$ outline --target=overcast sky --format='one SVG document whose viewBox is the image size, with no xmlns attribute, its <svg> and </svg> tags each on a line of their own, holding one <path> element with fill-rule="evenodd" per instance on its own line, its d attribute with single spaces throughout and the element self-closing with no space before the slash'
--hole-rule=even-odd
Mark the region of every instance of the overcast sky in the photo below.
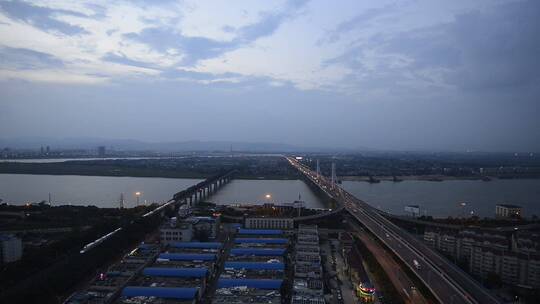
<svg viewBox="0 0 540 304">
<path fill-rule="evenodd" d="M 199 1 L 0 1 L 0 138 L 24 136 L 130 138 L 148 141 L 227 140 L 254 142 L 275 142 L 309 146 L 331 146 L 410 150 L 424 149 L 437 150 L 540 151 L 540 1 L 403 1 L 326 1 Z"/>
</svg>

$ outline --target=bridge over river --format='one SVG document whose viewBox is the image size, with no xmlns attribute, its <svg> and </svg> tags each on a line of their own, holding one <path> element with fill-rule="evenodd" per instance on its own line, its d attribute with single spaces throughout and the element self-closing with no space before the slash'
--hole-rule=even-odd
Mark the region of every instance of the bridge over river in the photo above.
<svg viewBox="0 0 540 304">
<path fill-rule="evenodd" d="M 440 303 L 499 304 L 499 300 L 480 284 L 462 270 L 403 229 L 397 226 L 381 214 L 379 210 L 357 198 L 323 176 L 318 174 L 291 157 L 286 157 L 290 164 L 306 177 L 308 181 L 314 184 L 335 201 L 347 212 L 390 249 L 392 253 L 400 259 L 426 286 Z"/>
</svg>

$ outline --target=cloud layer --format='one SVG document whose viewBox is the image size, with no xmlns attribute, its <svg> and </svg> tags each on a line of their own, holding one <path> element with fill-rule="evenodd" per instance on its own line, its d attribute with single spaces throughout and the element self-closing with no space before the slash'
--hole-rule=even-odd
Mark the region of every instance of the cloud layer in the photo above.
<svg viewBox="0 0 540 304">
<path fill-rule="evenodd" d="M 502 138 L 490 132 L 504 113 L 514 113 L 508 108 L 518 103 L 529 110 L 525 116 L 539 111 L 537 97 L 540 92 L 540 32 L 540 1 L 341 1 L 337 4 L 322 0 L 238 1 L 233 5 L 227 1 L 132 1 L 0 0 L 0 84 L 5 87 L 22 84 L 31 89 L 69 85 L 80 91 L 94 90 L 96 96 L 113 86 L 116 93 L 138 105 L 143 102 L 129 92 L 133 86 L 143 86 L 152 90 L 163 89 L 155 95 L 172 97 L 167 92 L 177 92 L 179 101 L 186 97 L 177 88 L 191 85 L 202 90 L 211 90 L 239 108 L 246 107 L 241 99 L 249 98 L 251 103 L 269 103 L 260 107 L 270 113 L 272 96 L 309 107 L 308 97 L 338 109 L 312 113 L 316 118 L 332 112 L 336 121 L 345 122 L 331 127 L 326 137 L 331 138 L 332 132 L 349 130 L 360 114 L 341 109 L 371 106 L 361 110 L 373 113 L 367 117 L 375 126 L 385 122 L 408 123 L 407 105 L 422 118 L 408 131 L 411 137 L 422 125 L 434 122 L 425 115 L 454 113 L 453 119 L 470 128 L 476 126 L 475 118 L 490 112 L 495 113 L 480 132 L 461 142 L 456 132 L 445 134 L 456 147 L 465 148 L 481 141 L 483 136 L 490 137 L 489 142 L 477 147 L 495 147 Z M 501 131 L 505 142 L 517 138 L 511 145 L 524 148 L 540 147 L 515 134 L 523 132 L 540 135 L 538 122 L 512 117 L 510 131 Z M 13 104 L 29 97 L 12 93 L 10 100 L 0 100 L 0 109 L 21 115 L 24 111 Z M 374 138 L 356 144 L 363 146 L 395 147 L 389 138 L 402 139 L 388 128 L 388 142 Z M 419 138 L 407 147 L 430 147 Z M 204 99 L 201 93 L 192 93 L 189 98 Z M 284 135 L 269 136 L 268 140 L 279 141 Z M 470 118 L 457 109 L 473 111 Z M 280 112 L 274 118 L 288 117 L 288 113 Z M 99 102 L 110 104 L 114 102 L 104 97 Z M 184 109 L 184 101 L 177 104 L 177 109 Z M 477 106 L 489 100 L 488 108 Z M 389 112 L 401 109 L 401 116 Z M 309 140 L 317 145 L 317 137 Z M 440 104 L 436 111 L 432 103 Z M 434 145 L 443 148 L 443 142 Z"/>
</svg>

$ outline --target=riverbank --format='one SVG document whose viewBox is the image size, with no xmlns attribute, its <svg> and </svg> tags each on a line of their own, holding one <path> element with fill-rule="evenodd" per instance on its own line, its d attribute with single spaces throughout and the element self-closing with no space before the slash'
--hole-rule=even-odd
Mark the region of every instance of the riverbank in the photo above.
<svg viewBox="0 0 540 304">
<path fill-rule="evenodd" d="M 208 171 L 184 170 L 168 169 L 149 167 L 131 167 L 127 166 L 86 164 L 78 162 L 67 162 L 63 163 L 0 163 L 0 174 L 20 174 L 43 175 L 64 175 L 87 176 L 101 176 L 124 177 L 146 177 L 169 178 L 200 179 L 205 179 L 216 174 L 219 168 L 212 172 Z M 243 174 L 236 175 L 234 179 L 259 180 L 290 180 L 297 179 L 297 176 L 289 175 L 267 174 Z"/>
<path fill-rule="evenodd" d="M 487 176 L 457 176 L 435 175 L 416 175 L 412 176 L 371 176 L 373 177 L 365 176 L 341 176 L 338 178 L 342 181 L 361 181 L 365 182 L 376 183 L 382 181 L 392 181 L 396 182 L 407 181 L 431 181 L 435 182 L 452 181 L 464 181 L 468 180 L 473 181 L 485 181 L 487 182 L 495 180 L 522 179 L 539 179 L 539 177 L 509 177 Z"/>
</svg>

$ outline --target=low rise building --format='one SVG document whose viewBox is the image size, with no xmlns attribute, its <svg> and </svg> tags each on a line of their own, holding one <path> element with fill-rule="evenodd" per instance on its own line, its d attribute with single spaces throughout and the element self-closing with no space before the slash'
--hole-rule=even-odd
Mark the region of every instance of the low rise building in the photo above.
<svg viewBox="0 0 540 304">
<path fill-rule="evenodd" d="M 150 244 L 141 244 L 128 254 L 119 262 L 111 266 L 106 272 L 100 273 L 91 281 L 88 287 L 81 291 L 75 292 L 63 304 L 108 304 L 113 302 L 121 293 L 126 284 L 134 278 L 141 270 L 152 262 L 158 254 L 160 249 L 158 245 Z"/>
<path fill-rule="evenodd" d="M 189 222 L 179 221 L 176 217 L 172 217 L 169 222 L 165 224 L 160 227 L 160 239 L 163 244 L 168 244 L 172 242 L 188 242 L 192 240 L 193 236 L 193 224 Z"/>
<path fill-rule="evenodd" d="M 272 290 L 256 288 L 249 288 L 246 286 L 234 286 L 236 287 L 222 288 L 218 288 L 215 293 L 211 303 L 216 304 L 281 304 L 281 295 L 279 290 Z"/>
<path fill-rule="evenodd" d="M 216 239 L 219 230 L 220 222 L 219 217 L 201 216 L 192 216 L 184 220 L 184 221 L 192 224 L 195 235 L 200 238 L 202 235 L 211 239 Z M 199 239 L 200 242 L 204 240 Z"/>
<path fill-rule="evenodd" d="M 506 219 L 518 219 L 522 217 L 523 217 L 523 212 L 522 207 L 516 205 L 504 204 L 497 204 L 495 214 L 497 218 Z"/>
<path fill-rule="evenodd" d="M 0 261 L 3 263 L 9 263 L 14 262 L 22 258 L 23 251 L 23 247 L 21 239 L 13 235 L 8 234 L 0 235 Z"/>
<path fill-rule="evenodd" d="M 320 252 L 318 232 L 318 227 L 315 225 L 304 225 L 300 224 L 297 232 L 294 253 L 294 275 L 292 295 L 291 300 L 291 304 L 321 304 L 325 303 L 324 296 L 324 287 L 322 279 L 322 272 Z"/>
<path fill-rule="evenodd" d="M 284 263 L 274 262 L 276 263 L 256 262 L 225 262 L 224 266 L 224 270 L 221 275 L 219 279 L 282 279 L 284 275 L 284 269 L 285 271 Z"/>
<path fill-rule="evenodd" d="M 285 248 L 288 244 L 288 239 L 284 238 L 269 238 L 265 237 L 257 238 L 251 237 L 243 238 L 241 237 L 234 239 L 235 247 L 245 247 L 254 248 L 258 247 L 273 248 Z"/>
<path fill-rule="evenodd" d="M 218 282 L 218 288 L 212 300 L 212 304 L 281 304 L 281 295 L 280 291 L 283 281 L 282 279 L 230 279 L 220 278 Z"/>
<path fill-rule="evenodd" d="M 198 288 L 168 287 L 148 287 L 128 286 L 122 290 L 121 296 L 116 303 L 127 304 L 150 304 L 154 303 L 159 304 L 170 304 L 174 303 L 185 304 L 195 304 L 200 296 Z"/>
<path fill-rule="evenodd" d="M 289 218 L 267 217 L 250 217 L 245 219 L 245 227 L 249 229 L 294 229 L 294 222 L 293 218 Z"/>
<path fill-rule="evenodd" d="M 459 231 L 455 230 L 427 228 L 424 234 L 424 241 L 430 246 L 449 256 L 466 264 L 470 273 L 475 276 L 485 279 L 491 274 L 497 274 L 503 283 L 513 285 L 528 286 L 534 288 L 540 288 L 540 275 L 538 267 L 540 263 L 540 235 L 536 232 L 515 230 L 506 232 L 475 228 L 468 228 Z"/>
</svg>

